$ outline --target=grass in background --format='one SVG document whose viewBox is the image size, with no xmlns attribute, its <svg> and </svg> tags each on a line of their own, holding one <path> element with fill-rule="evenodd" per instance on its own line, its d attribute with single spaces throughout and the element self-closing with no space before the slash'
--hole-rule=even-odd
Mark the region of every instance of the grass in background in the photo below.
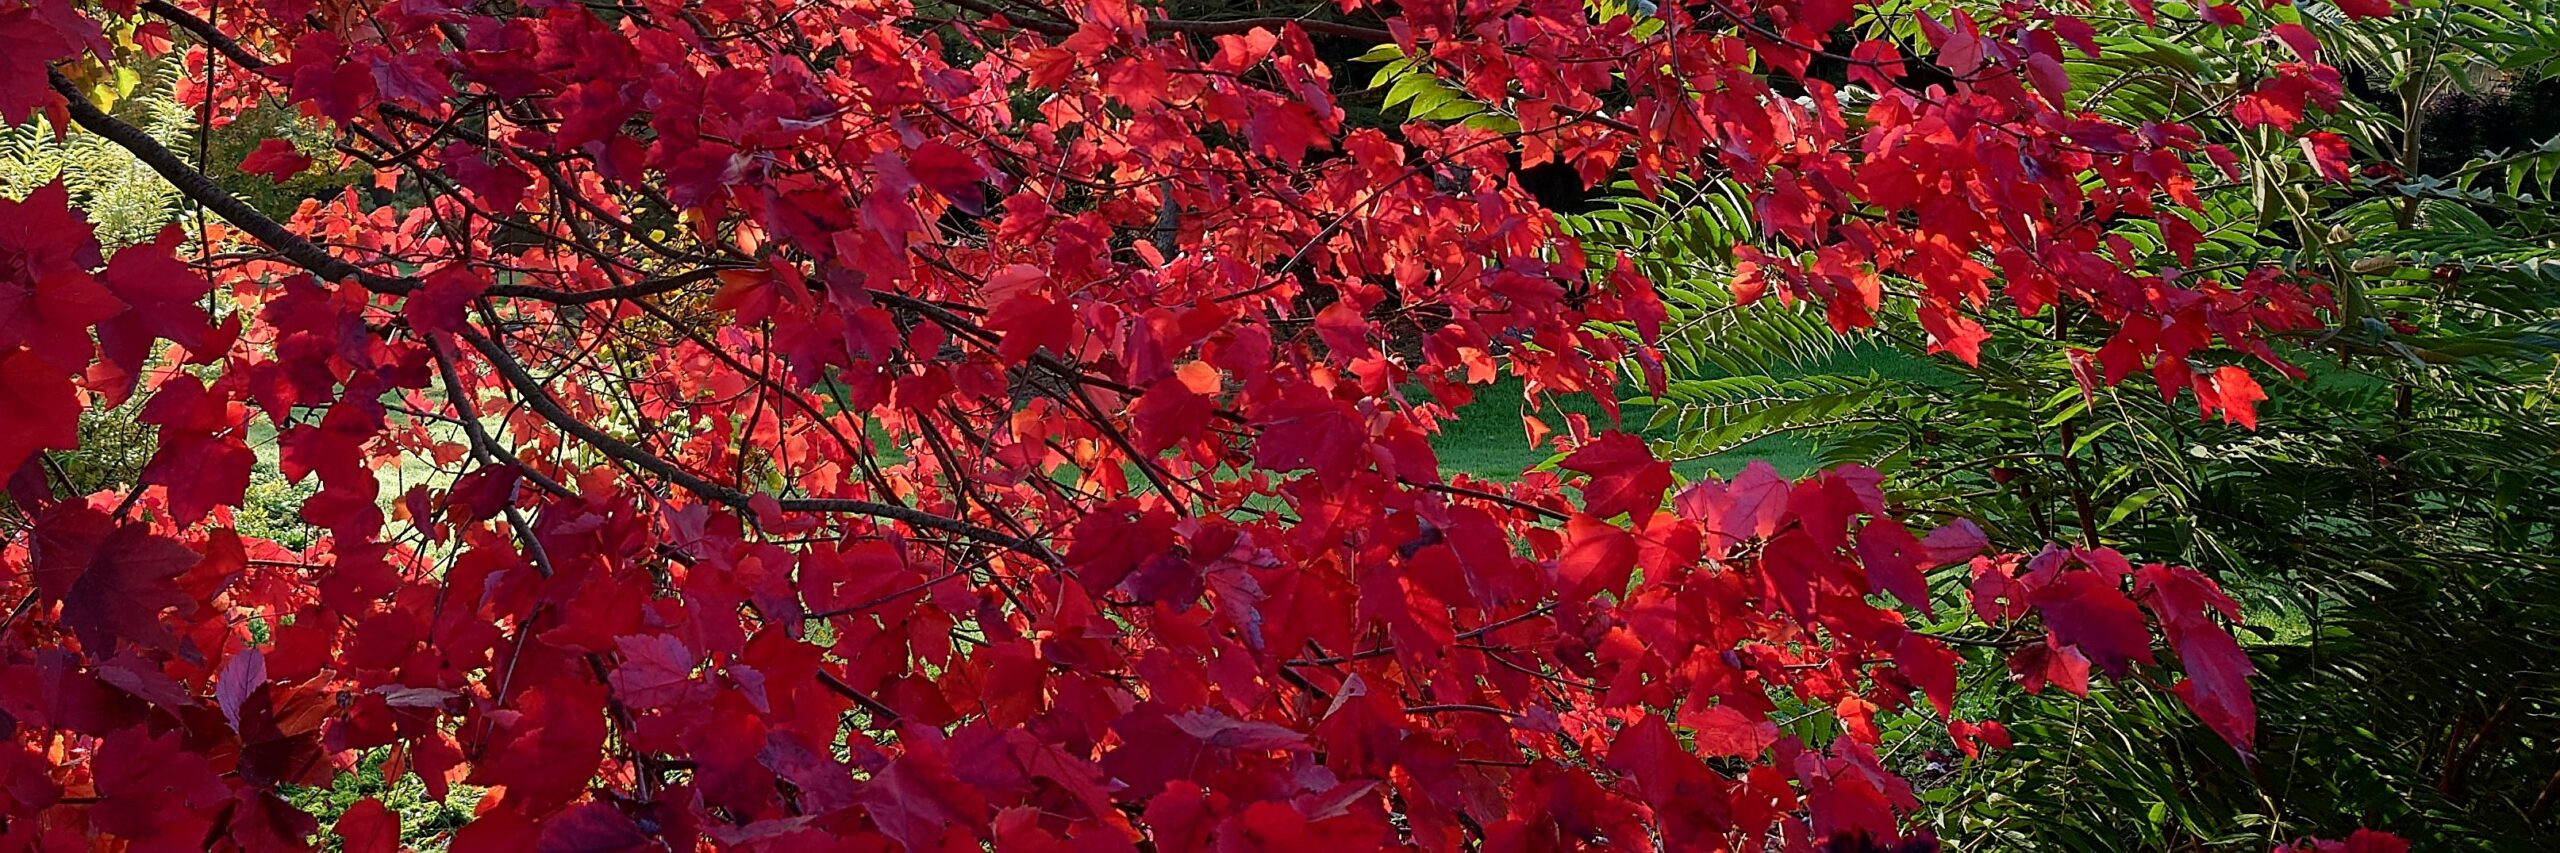
<svg viewBox="0 0 2560 853">
<path fill-rule="evenodd" d="M 1475 398 L 1432 439 L 1443 473 L 1462 473 L 1497 480 L 1512 480 L 1555 456 L 1550 450 L 1530 446 L 1520 418 L 1522 381 L 1507 375 L 1491 385 L 1479 387 Z M 1674 469 L 1682 478 L 1692 480 L 1707 474 L 1729 478 L 1752 460 L 1766 460 L 1782 475 L 1801 478 L 1815 470 L 1819 447 L 1809 436 L 1778 433 L 1715 455 L 1675 462 Z M 1891 377 L 1919 378 L 1945 373 L 1927 360 L 1889 349 L 1862 347 L 1796 375 L 1873 373 Z M 1599 405 L 1584 395 L 1568 395 L 1535 414 L 1552 428 L 1561 430 L 1568 412 L 1589 416 L 1595 428 L 1610 427 Z M 1673 437 L 1644 431 L 1655 407 L 1622 404 L 1620 428 L 1658 439 Z M 1620 398 L 1640 395 L 1640 388 L 1620 388 Z"/>
</svg>

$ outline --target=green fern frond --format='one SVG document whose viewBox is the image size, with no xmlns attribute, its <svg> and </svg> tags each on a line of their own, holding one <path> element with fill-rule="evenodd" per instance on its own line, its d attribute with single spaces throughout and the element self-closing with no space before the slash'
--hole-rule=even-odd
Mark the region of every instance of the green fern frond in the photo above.
<svg viewBox="0 0 2560 853">
<path fill-rule="evenodd" d="M 183 198 L 175 188 L 127 150 L 101 138 L 77 130 L 58 139 L 48 120 L 38 117 L 26 123 L 0 130 L 0 196 L 17 199 L 50 182 L 61 181 L 96 228 L 99 239 L 110 248 L 145 241 L 179 216 Z M 166 58 L 142 66 L 140 83 L 116 104 L 116 111 L 136 120 L 154 139 L 178 148 L 195 130 L 196 117 L 174 99 L 175 60 Z"/>
<path fill-rule="evenodd" d="M 1674 436 L 1660 448 L 1672 458 L 1698 458 L 1724 452 L 1772 435 L 1840 425 L 1870 414 L 1889 400 L 1898 383 L 1871 373 L 1863 375 L 1822 375 L 1785 379 L 1758 375 L 1674 381 L 1659 398 L 1641 398 L 1630 403 L 1659 406 L 1648 430 Z"/>
</svg>

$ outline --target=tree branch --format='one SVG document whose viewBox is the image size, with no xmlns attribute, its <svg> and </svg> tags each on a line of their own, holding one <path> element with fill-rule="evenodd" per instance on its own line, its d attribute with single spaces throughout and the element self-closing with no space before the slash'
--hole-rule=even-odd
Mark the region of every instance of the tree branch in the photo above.
<svg viewBox="0 0 2560 853">
<path fill-rule="evenodd" d="M 608 456 L 646 470 L 705 499 L 742 512 L 752 512 L 751 494 L 712 482 L 668 460 L 612 436 L 570 414 L 500 343 L 466 326 L 459 334 L 488 360 L 499 375 L 522 396 L 527 406 L 558 428 Z M 983 526 L 902 506 L 863 500 L 802 498 L 776 500 L 782 510 L 811 513 L 847 513 L 881 518 L 998 545 L 1053 565 L 1063 561 L 1041 543 L 1012 536 Z"/>
<path fill-rule="evenodd" d="M 404 294 L 417 288 L 417 282 L 367 272 L 331 254 L 227 192 L 139 128 L 106 114 L 88 101 L 75 85 L 55 69 L 47 68 L 49 84 L 65 98 L 70 115 L 77 125 L 128 150 L 188 197 L 309 271 L 333 281 L 353 281 L 377 293 Z"/>
<path fill-rule="evenodd" d="M 1395 43 L 1395 36 L 1387 30 L 1331 21 L 1283 17 L 1252 17 L 1226 20 L 1151 20 L 1146 23 L 1147 31 L 1158 34 L 1173 33 L 1209 36 L 1246 33 L 1258 27 L 1277 32 L 1294 23 L 1307 33 L 1378 44 Z M 1054 37 L 1069 36 L 1079 29 L 1076 25 L 1010 10 L 979 0 L 946 0 L 952 5 L 988 16 L 1000 16 L 1020 29 Z"/>
<path fill-rule="evenodd" d="M 1296 24 L 1307 33 L 1377 44 L 1395 43 L 1395 36 L 1386 30 L 1343 23 L 1309 19 L 1277 17 L 1256 17 L 1238 19 L 1211 21 L 1161 20 L 1147 22 L 1149 31 L 1156 33 L 1182 33 L 1196 35 L 1242 34 L 1260 27 L 1276 32 L 1291 24 Z"/>
<path fill-rule="evenodd" d="M 222 33 L 208 22 L 162 0 L 144 0 L 138 5 L 141 10 L 163 19 L 193 34 L 210 48 L 222 54 L 243 68 L 254 71 L 261 70 L 270 65 L 268 61 L 248 51 L 234 39 Z"/>
<path fill-rule="evenodd" d="M 105 113 L 86 100 L 77 87 L 57 71 L 48 69 L 49 82 L 65 99 L 74 123 L 132 153 L 186 196 L 282 255 L 285 259 L 327 280 L 352 282 L 381 295 L 407 295 L 421 286 L 418 278 L 374 273 L 336 256 L 234 196 L 141 129 Z M 493 297 L 530 299 L 558 305 L 574 305 L 663 294 L 714 278 L 721 268 L 706 267 L 611 288 L 577 291 L 521 284 L 498 284 L 484 292 Z"/>
</svg>

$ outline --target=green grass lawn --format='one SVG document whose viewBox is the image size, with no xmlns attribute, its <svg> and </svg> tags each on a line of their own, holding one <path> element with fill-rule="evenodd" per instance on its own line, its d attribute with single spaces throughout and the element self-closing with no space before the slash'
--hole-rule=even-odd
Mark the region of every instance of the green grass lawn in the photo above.
<svg viewBox="0 0 2560 853">
<path fill-rule="evenodd" d="M 1432 441 L 1444 473 L 1462 473 L 1498 480 L 1511 480 L 1554 456 L 1549 450 L 1530 446 L 1520 420 L 1522 382 L 1507 375 L 1492 385 L 1480 387 L 1476 396 Z M 1815 470 L 1818 447 L 1809 437 L 1780 433 L 1719 454 L 1677 462 L 1673 467 L 1683 478 L 1692 479 L 1708 473 L 1728 478 L 1754 459 L 1766 460 L 1783 475 L 1797 478 Z M 1861 348 L 1804 371 L 1804 375 L 1842 373 L 1912 376 L 1943 372 L 1927 361 L 1894 350 Z M 1552 428 L 1562 430 L 1565 413 L 1581 413 L 1591 418 L 1596 428 L 1608 425 L 1600 406 L 1585 395 L 1560 397 L 1537 415 Z M 1622 429 L 1643 433 L 1654 412 L 1649 406 L 1621 405 Z M 1638 396 L 1640 389 L 1621 388 L 1620 397 Z M 1646 434 L 1650 438 L 1669 438 L 1665 435 Z"/>
<path fill-rule="evenodd" d="M 1498 480 L 1512 480 L 1553 457 L 1549 449 L 1530 446 L 1522 422 L 1521 380 L 1509 377 L 1478 390 L 1476 399 L 1461 410 L 1432 441 L 1443 473 L 1461 473 Z M 1809 440 L 1781 434 L 1756 441 L 1728 453 L 1676 463 L 1675 468 L 1683 477 L 1694 478 L 1710 472 L 1727 478 L 1753 458 L 1763 459 L 1792 477 L 1812 468 L 1815 448 Z M 1552 428 L 1562 430 L 1567 412 L 1589 416 L 1596 429 L 1609 426 L 1599 405 L 1586 396 L 1565 397 L 1535 414 Z M 1622 429 L 1641 431 L 1653 412 L 1649 406 L 1621 405 Z"/>
</svg>

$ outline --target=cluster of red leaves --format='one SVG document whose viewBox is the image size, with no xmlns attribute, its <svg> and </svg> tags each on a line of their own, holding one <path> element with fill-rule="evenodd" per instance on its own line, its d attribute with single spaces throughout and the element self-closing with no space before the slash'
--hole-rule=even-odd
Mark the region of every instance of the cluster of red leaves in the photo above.
<svg viewBox="0 0 2560 853">
<path fill-rule="evenodd" d="M 1806 66 L 1853 7 L 1836 0 L 1677 8 L 1648 30 L 1566 0 L 1375 9 L 1387 27 L 1174 21 L 1118 0 L 1077 0 L 1058 12 L 960 1 L 955 22 L 895 2 L 535 4 L 145 2 L 138 11 L 186 32 L 198 101 L 287 104 L 328 125 L 397 205 L 353 189 L 273 221 L 46 75 L 45 64 L 109 50 L 67 0 L 0 0 L 0 118 L 42 109 L 124 145 L 238 230 L 207 236 L 264 251 L 191 267 L 173 235 L 105 257 L 58 185 L 0 212 L 0 468 L 33 527 L 0 552 L 18 606 L 0 632 L 0 797 L 8 845 L 299 848 L 321 827 L 278 795 L 382 755 L 384 775 L 489 788 L 456 848 L 1070 849 L 1557 848 L 1788 849 L 1895 836 L 1918 799 L 1877 753 L 1879 714 L 1927 714 L 1966 752 L 2009 743 L 1998 722 L 1958 717 L 1960 653 L 1904 615 L 1932 610 L 1931 571 L 1972 560 L 1971 607 L 2012 647 L 2006 663 L 2031 690 L 2156 667 L 2155 632 L 2179 659 L 2178 695 L 2244 752 L 2255 723 L 2230 600 L 2201 574 L 2090 549 L 1995 557 L 1968 522 L 1917 532 L 1896 517 L 1877 474 L 1852 467 L 1790 482 L 1765 466 L 1683 488 L 1637 438 L 1567 418 L 1563 470 L 1500 486 L 1445 478 L 1426 437 L 1498 369 L 1545 393 L 1608 394 L 1621 359 L 1650 364 L 1666 311 L 1630 265 L 1596 270 L 1513 174 L 1543 161 L 1652 183 L 1724 169 L 1753 181 L 1768 231 L 1737 288 L 1823 300 L 1840 327 L 1871 323 L 1886 279 L 1909 282 L 1939 347 L 1972 359 L 1995 273 L 2020 311 L 2076 301 L 2122 330 L 2083 361 L 2092 386 L 2138 370 L 2244 424 L 2263 395 L 2244 368 L 2188 366 L 2212 341 L 2274 363 L 2264 335 L 2310 324 L 2320 295 L 2269 269 L 2232 284 L 2137 267 L 2112 224 L 2149 217 L 2181 256 L 2193 248 L 2191 157 L 2222 158 L 2184 126 L 2119 127 L 2070 109 L 2058 62 L 2090 28 L 2042 10 L 1925 23 L 1932 57 L 1858 44 L 1852 76 L 1882 95 L 1854 124 Z M 1523 127 L 1346 128 L 1316 38 L 1394 43 Z M 141 384 L 161 444 L 133 493 L 54 496 L 40 454 L 76 445 L 79 417 Z M 283 474 L 318 486 L 299 515 L 327 535 L 298 551 L 235 534 L 256 417 L 273 426 Z M 352 850 L 396 844 L 394 816 L 367 800 L 331 827 Z M 405 456 L 455 475 L 384 496 L 380 470 Z M 241 169 L 282 179 L 310 166 L 291 146 L 265 145 Z M 1924 60 L 1954 82 L 1903 85 Z"/>
<path fill-rule="evenodd" d="M 1873 86 L 1880 98 L 1852 123 L 1831 84 L 1806 80 L 1807 100 L 1775 102 L 1767 129 L 1742 127 L 1752 140 L 1700 139 L 1722 153 L 1723 165 L 1743 175 L 1766 175 L 1755 211 L 1783 251 L 1746 246 L 1734 288 L 1745 303 L 1774 290 L 1781 299 L 1817 299 L 1837 330 L 1873 325 L 1888 280 L 1911 282 L 1931 348 L 1973 364 L 1990 333 L 1970 314 L 1990 302 L 1995 278 L 2014 308 L 2030 315 L 2061 303 L 2079 305 L 2119 330 L 2101 350 L 2071 353 L 2077 362 L 2103 364 L 2103 378 L 2083 371 L 2084 386 L 2112 385 L 2146 364 L 2165 399 L 2192 388 L 2203 411 L 2253 425 L 2259 388 L 2241 367 L 2199 373 L 2190 358 L 2218 338 L 2230 349 L 2293 373 L 2264 342 L 2268 334 L 2317 326 L 2327 295 L 2267 269 L 2252 270 L 2239 283 L 2134 265 L 2135 249 L 2118 230 L 2127 220 L 2149 220 L 2178 264 L 2192 263 L 2202 234 L 2188 215 L 2203 205 L 2189 160 L 2201 158 L 2235 181 L 2240 175 L 2234 153 L 2179 124 L 2120 126 L 2072 109 L 2062 62 L 2073 52 L 2095 57 L 2099 49 L 2090 25 L 2051 10 L 2032 9 L 1999 23 L 1921 18 L 1937 68 L 1964 81 L 1951 91 L 1893 86 L 1909 70 L 1894 46 L 1870 42 L 1848 57 L 1850 81 Z M 1749 66 L 1726 66 L 1727 110 L 1770 95 Z M 1803 68 L 1814 56 L 1756 45 L 1774 66 Z M 2235 101 L 2235 115 L 2244 126 L 2267 97 L 2263 92 Z M 2315 68 L 2330 80 L 2323 106 L 2336 106 L 2336 70 L 2294 62 L 2286 69 Z M 2291 128 L 2304 106 L 2296 95 L 2289 120 L 2264 122 Z M 1809 24 L 1808 35 L 1825 31 L 1838 20 L 1826 16 Z M 2324 171 L 2344 155 L 2322 147 Z M 2207 23 L 2241 26 L 2235 17 Z"/>
<path fill-rule="evenodd" d="M 2357 830 L 2343 840 L 2327 840 L 2311 839 L 2275 848 L 2274 853 L 2407 853 L 2412 848 L 2409 842 L 2392 833 L 2369 830 Z"/>
</svg>

